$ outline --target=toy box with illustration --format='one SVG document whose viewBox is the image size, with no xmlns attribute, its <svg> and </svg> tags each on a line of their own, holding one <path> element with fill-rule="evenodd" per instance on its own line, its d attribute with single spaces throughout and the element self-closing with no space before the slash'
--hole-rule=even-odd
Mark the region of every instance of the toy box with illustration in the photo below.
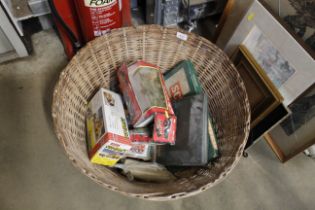
<svg viewBox="0 0 315 210">
<path fill-rule="evenodd" d="M 128 66 L 124 63 L 118 71 L 118 76 L 121 90 L 123 94 L 130 116 L 133 127 L 143 127 L 150 123 L 153 119 L 155 113 L 164 113 L 166 112 L 170 115 L 174 115 L 173 110 L 165 87 L 164 80 L 160 70 L 157 66 L 147 63 L 143 61 L 138 61 L 133 64 Z"/>
<path fill-rule="evenodd" d="M 154 123 L 151 125 L 147 127 L 140 128 L 136 128 L 130 131 L 130 139 L 132 142 L 139 143 L 145 143 L 162 144 L 167 143 L 171 144 L 175 144 L 176 128 L 176 117 L 174 116 L 169 116 L 166 114 L 161 113 L 158 113 L 154 114 Z"/>
<path fill-rule="evenodd" d="M 154 117 L 153 131 L 152 138 L 154 143 L 168 143 L 172 145 L 175 144 L 176 130 L 176 118 L 174 115 L 170 116 L 166 113 L 167 114 L 161 113 L 156 113 Z"/>
<path fill-rule="evenodd" d="M 131 123 L 135 128 L 144 127 L 154 120 L 154 124 L 153 134 L 152 143 L 167 143 L 174 144 L 175 140 L 176 119 L 165 87 L 163 75 L 158 67 L 143 61 L 138 61 L 129 66 L 124 63 L 118 71 L 118 76 L 120 88 L 122 92 L 129 112 Z"/>
<path fill-rule="evenodd" d="M 194 67 L 191 61 L 189 60 L 184 60 L 180 62 L 179 62 L 176 66 L 164 74 L 165 83 L 169 96 L 172 100 L 178 100 L 182 98 L 184 96 L 194 95 L 198 94 L 202 92 L 202 89 L 197 77 L 197 75 Z"/>
<path fill-rule="evenodd" d="M 152 128 L 150 127 L 144 127 L 140 128 L 136 128 L 129 131 L 131 143 L 132 142 L 150 142 L 152 141 Z"/>
<path fill-rule="evenodd" d="M 100 164 L 104 165 L 111 166 L 115 165 L 118 160 L 124 156 L 127 151 L 131 148 L 131 142 L 129 138 L 129 133 L 127 124 L 124 112 L 123 105 L 120 95 L 108 90 L 101 88 L 95 95 L 89 103 L 88 108 L 86 119 L 87 133 L 87 139 L 88 151 L 89 157 L 92 163 Z"/>
<path fill-rule="evenodd" d="M 126 156 L 130 158 L 134 158 L 143 160 L 147 161 L 152 159 L 153 145 L 152 145 L 145 143 L 132 143 L 132 146 L 130 150 L 128 152 L 127 150 Z"/>
</svg>

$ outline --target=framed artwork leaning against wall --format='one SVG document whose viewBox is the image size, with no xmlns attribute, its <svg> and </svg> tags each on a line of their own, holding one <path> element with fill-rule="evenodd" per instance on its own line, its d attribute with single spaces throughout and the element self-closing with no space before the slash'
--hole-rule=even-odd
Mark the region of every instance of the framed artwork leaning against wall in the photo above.
<svg viewBox="0 0 315 210">
<path fill-rule="evenodd" d="M 288 116 L 289 112 L 286 107 L 282 104 L 283 98 L 276 87 L 265 72 L 257 62 L 256 60 L 246 47 L 244 45 L 240 45 L 239 48 L 232 57 L 232 59 L 244 83 L 248 96 L 250 106 L 251 110 L 251 129 L 246 147 L 247 148 L 254 144 L 264 133 L 268 131 L 283 119 Z"/>
<path fill-rule="evenodd" d="M 283 105 L 288 106 L 294 101 L 315 82 L 315 68 L 314 53 L 311 53 L 294 33 L 293 34 L 291 28 L 287 27 L 283 20 L 273 13 L 268 6 L 261 1 L 245 0 L 235 2 L 235 6 L 231 13 L 227 19 L 225 24 L 216 43 L 221 48 L 230 56 L 234 54 L 240 44 L 244 44 L 253 56 L 265 71 L 283 97 Z M 247 9 L 242 9 L 244 7 Z"/>
<path fill-rule="evenodd" d="M 237 69 L 242 79 L 243 79 L 248 96 L 251 109 L 251 128 L 255 127 L 260 121 L 261 121 L 279 105 L 280 105 L 283 100 L 283 98 L 273 83 L 268 76 L 261 67 L 254 57 L 249 51 L 246 46 L 240 45 L 239 49 L 232 58 Z"/>
<path fill-rule="evenodd" d="M 283 121 L 268 133 L 264 135 L 266 140 L 279 159 L 283 162 L 288 160 L 309 147 L 315 144 L 315 85 L 313 84 L 310 88 L 289 106 L 289 107 L 292 112 L 290 116 Z"/>
</svg>

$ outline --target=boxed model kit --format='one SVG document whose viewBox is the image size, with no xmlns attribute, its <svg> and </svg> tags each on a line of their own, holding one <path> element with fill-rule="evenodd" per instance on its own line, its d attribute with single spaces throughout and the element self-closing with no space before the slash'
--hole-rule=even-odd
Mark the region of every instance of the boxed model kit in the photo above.
<svg viewBox="0 0 315 210">
<path fill-rule="evenodd" d="M 123 64 L 118 71 L 118 76 L 121 92 L 122 92 L 129 112 L 131 123 L 134 128 L 144 127 L 153 121 L 154 122 L 153 137 L 151 140 L 154 143 L 166 143 L 175 144 L 176 119 L 166 90 L 163 76 L 160 70 L 157 66 L 142 61 L 138 61 L 130 65 Z"/>
<path fill-rule="evenodd" d="M 111 166 L 115 165 L 118 160 L 124 156 L 127 151 L 131 148 L 131 142 L 129 138 L 129 134 L 128 127 L 124 112 L 123 105 L 121 98 L 119 95 L 111 91 L 101 88 L 94 96 L 88 105 L 88 109 L 86 118 L 87 136 L 87 141 L 88 151 L 89 157 L 92 163 L 100 164 L 104 165 Z"/>
</svg>

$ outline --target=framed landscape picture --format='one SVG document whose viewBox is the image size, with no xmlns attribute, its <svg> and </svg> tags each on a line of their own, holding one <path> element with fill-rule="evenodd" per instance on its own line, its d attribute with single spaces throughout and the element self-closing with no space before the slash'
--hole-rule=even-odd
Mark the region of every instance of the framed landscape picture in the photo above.
<svg viewBox="0 0 315 210">
<path fill-rule="evenodd" d="M 288 81 L 291 76 L 293 76 L 296 71 L 294 67 L 286 60 L 274 46 L 275 46 L 262 32 L 258 27 L 254 26 L 249 34 L 243 43 L 246 47 L 250 51 L 257 62 L 265 72 L 276 87 L 279 88 Z"/>
<path fill-rule="evenodd" d="M 279 159 L 283 162 L 288 160 L 309 147 L 315 144 L 315 85 L 313 84 L 311 88 L 310 88 L 288 107 L 292 111 L 291 115 L 283 121 L 268 133 L 264 135 L 266 140 Z"/>
<path fill-rule="evenodd" d="M 235 65 L 242 79 L 243 79 L 248 96 L 251 110 L 251 128 L 255 127 L 261 121 L 278 106 L 282 103 L 283 98 L 273 83 L 261 67 L 261 66 L 254 57 L 244 45 L 240 45 L 239 50 L 232 58 Z"/>
<path fill-rule="evenodd" d="M 253 56 L 249 51 L 244 45 L 240 45 L 239 50 L 233 55 L 232 59 L 244 83 L 247 93 L 249 101 L 251 112 L 251 129 L 247 143 L 245 148 L 248 148 L 256 142 L 264 133 L 269 131 L 273 127 L 287 116 L 288 116 L 289 112 L 286 107 L 282 105 L 283 98 L 275 86 Z"/>
<path fill-rule="evenodd" d="M 237 51 L 240 44 L 244 44 L 257 61 L 284 98 L 283 103 L 286 107 L 292 103 L 315 82 L 315 67 L 314 54 L 300 37 L 298 37 L 288 25 L 277 15 L 262 1 L 243 0 L 245 1 L 235 1 L 235 8 L 227 19 L 226 22 L 216 43 L 220 47 L 231 57 Z"/>
</svg>

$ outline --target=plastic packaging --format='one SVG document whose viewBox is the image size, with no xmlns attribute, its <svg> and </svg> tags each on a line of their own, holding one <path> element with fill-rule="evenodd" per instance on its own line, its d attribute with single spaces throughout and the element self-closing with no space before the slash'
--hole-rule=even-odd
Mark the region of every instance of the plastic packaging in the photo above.
<svg viewBox="0 0 315 210">
<path fill-rule="evenodd" d="M 116 168 L 120 168 L 130 181 L 137 179 L 145 181 L 160 182 L 164 182 L 171 181 L 176 179 L 174 175 L 168 171 L 165 167 L 161 165 L 156 163 L 146 162 L 134 160 L 126 159 L 124 163 L 122 164 L 116 164 L 115 166 Z"/>
</svg>

